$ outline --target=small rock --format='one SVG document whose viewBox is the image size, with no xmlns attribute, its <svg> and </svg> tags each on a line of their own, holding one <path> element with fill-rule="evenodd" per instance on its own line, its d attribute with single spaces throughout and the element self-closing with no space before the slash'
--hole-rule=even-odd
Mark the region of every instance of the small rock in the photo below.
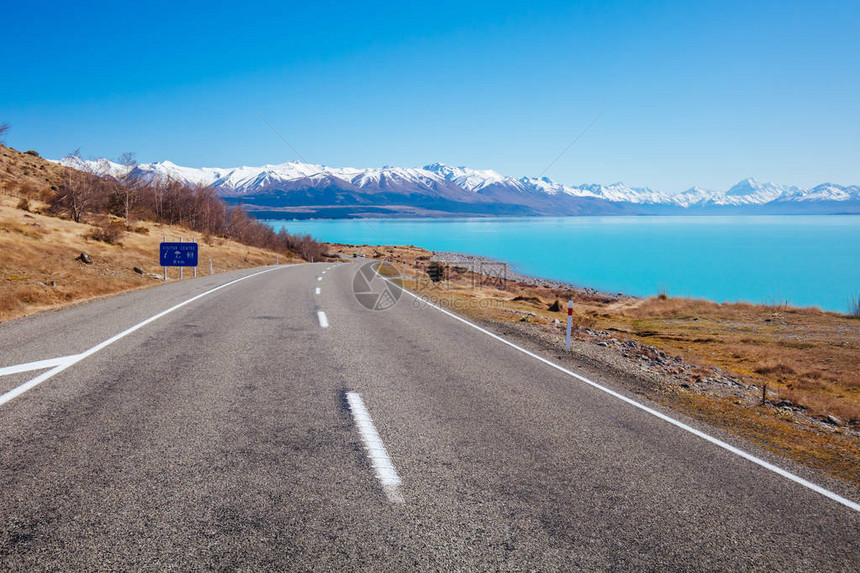
<svg viewBox="0 0 860 573">
<path fill-rule="evenodd" d="M 85 252 L 83 252 L 75 259 L 81 261 L 87 265 L 92 264 L 93 260 L 91 256 Z"/>
<path fill-rule="evenodd" d="M 559 319 L 555 318 L 552 322 L 553 325 L 560 325 L 561 323 L 561 321 Z"/>
<path fill-rule="evenodd" d="M 842 420 L 835 416 L 831 415 L 827 415 L 825 419 L 826 422 L 833 425 L 838 426 L 842 426 L 843 424 Z"/>
<path fill-rule="evenodd" d="M 606 341 L 598 341 L 596 344 L 599 346 L 606 347 L 610 346 L 609 345 Z"/>
<path fill-rule="evenodd" d="M 136 273 L 142 275 L 144 274 L 144 271 L 141 269 L 137 267 L 134 267 L 133 270 Z"/>
</svg>

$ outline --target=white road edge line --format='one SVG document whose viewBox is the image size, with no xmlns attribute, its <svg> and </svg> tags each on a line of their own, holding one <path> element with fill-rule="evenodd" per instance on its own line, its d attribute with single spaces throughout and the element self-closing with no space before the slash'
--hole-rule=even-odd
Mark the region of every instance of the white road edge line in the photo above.
<svg viewBox="0 0 860 573">
<path fill-rule="evenodd" d="M 561 366 L 495 334 L 467 320 L 424 299 L 383 276 L 377 272 L 378 276 L 393 285 L 399 287 L 402 291 L 425 304 L 448 315 L 457 320 L 551 367 L 652 415 L 734 454 L 818 493 L 851 509 L 860 512 L 860 503 L 857 503 L 740 449 L 636 401 Z"/>
<path fill-rule="evenodd" d="M 315 292 L 316 295 L 318 295 L 322 292 L 321 291 L 320 287 L 316 287 Z"/>
<path fill-rule="evenodd" d="M 226 287 L 242 281 L 271 271 L 291 267 L 287 266 L 278 266 L 239 278 L 208 290 L 155 315 L 131 327 L 79 354 L 66 357 L 68 360 L 58 363 L 56 367 L 1 395 L 0 396 L 0 406 L 26 392 L 64 370 L 101 350 L 154 321 L 188 304 Z"/>
<path fill-rule="evenodd" d="M 318 311 L 317 314 L 320 325 L 323 328 L 327 328 L 329 327 L 329 323 L 326 315 L 324 311 Z"/>
<path fill-rule="evenodd" d="M 370 461 L 390 503 L 404 504 L 405 500 L 399 489 L 401 481 L 376 430 L 371 418 L 360 395 L 355 392 L 347 392 L 346 396 L 352 416 L 359 431 Z"/>
<path fill-rule="evenodd" d="M 70 355 L 61 357 L 37 361 L 10 366 L 0 368 L 0 376 L 2 376 L 25 372 L 50 368 L 60 365 L 68 361 L 72 361 L 76 359 L 78 355 Z"/>
</svg>

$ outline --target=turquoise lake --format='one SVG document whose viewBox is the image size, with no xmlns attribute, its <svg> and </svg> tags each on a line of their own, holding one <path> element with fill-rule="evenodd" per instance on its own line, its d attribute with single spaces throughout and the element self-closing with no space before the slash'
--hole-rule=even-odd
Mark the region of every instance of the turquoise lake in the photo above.
<svg viewBox="0 0 860 573">
<path fill-rule="evenodd" d="M 407 244 L 438 251 L 454 251 L 494 258 L 510 263 L 515 271 L 608 291 L 644 296 L 665 292 L 672 296 L 702 298 L 717 301 L 766 303 L 781 300 L 795 306 L 817 306 L 826 310 L 847 312 L 850 297 L 860 295 L 860 216 L 807 216 L 655 217 L 588 217 L 473 219 L 401 219 L 266 221 L 277 230 L 284 227 L 291 233 L 309 233 L 320 241 L 359 244 Z"/>
</svg>

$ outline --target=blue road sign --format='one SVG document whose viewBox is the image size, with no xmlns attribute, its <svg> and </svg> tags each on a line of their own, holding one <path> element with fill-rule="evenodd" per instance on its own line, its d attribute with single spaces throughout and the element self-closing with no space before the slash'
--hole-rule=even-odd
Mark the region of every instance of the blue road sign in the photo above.
<svg viewBox="0 0 860 573">
<path fill-rule="evenodd" d="M 190 242 L 162 242 L 160 245 L 160 265 L 164 267 L 170 266 L 183 267 L 194 267 L 198 266 L 198 244 Z"/>
</svg>

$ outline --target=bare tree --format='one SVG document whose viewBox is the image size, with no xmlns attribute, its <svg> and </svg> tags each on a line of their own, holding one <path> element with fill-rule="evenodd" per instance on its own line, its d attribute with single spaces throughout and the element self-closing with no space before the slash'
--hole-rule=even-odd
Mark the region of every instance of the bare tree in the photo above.
<svg viewBox="0 0 860 573">
<path fill-rule="evenodd" d="M 135 183 L 132 176 L 132 172 L 137 165 L 133 152 L 124 152 L 119 159 L 119 163 L 125 167 L 125 172 L 120 181 L 120 186 L 119 190 L 124 208 L 124 216 L 127 226 L 129 223 L 129 217 L 130 209 L 133 198 L 134 187 Z"/>
<path fill-rule="evenodd" d="M 70 166 L 65 166 L 65 178 L 51 200 L 50 210 L 57 212 L 66 212 L 76 222 L 81 222 L 85 214 L 89 212 L 98 212 L 105 200 L 105 195 L 107 191 L 105 181 L 100 177 L 88 172 L 78 170 Z M 79 150 L 75 150 L 66 157 L 80 159 Z"/>
<path fill-rule="evenodd" d="M 6 122 L 2 122 L 0 125 L 0 145 L 6 145 L 5 137 L 11 126 Z"/>
</svg>

